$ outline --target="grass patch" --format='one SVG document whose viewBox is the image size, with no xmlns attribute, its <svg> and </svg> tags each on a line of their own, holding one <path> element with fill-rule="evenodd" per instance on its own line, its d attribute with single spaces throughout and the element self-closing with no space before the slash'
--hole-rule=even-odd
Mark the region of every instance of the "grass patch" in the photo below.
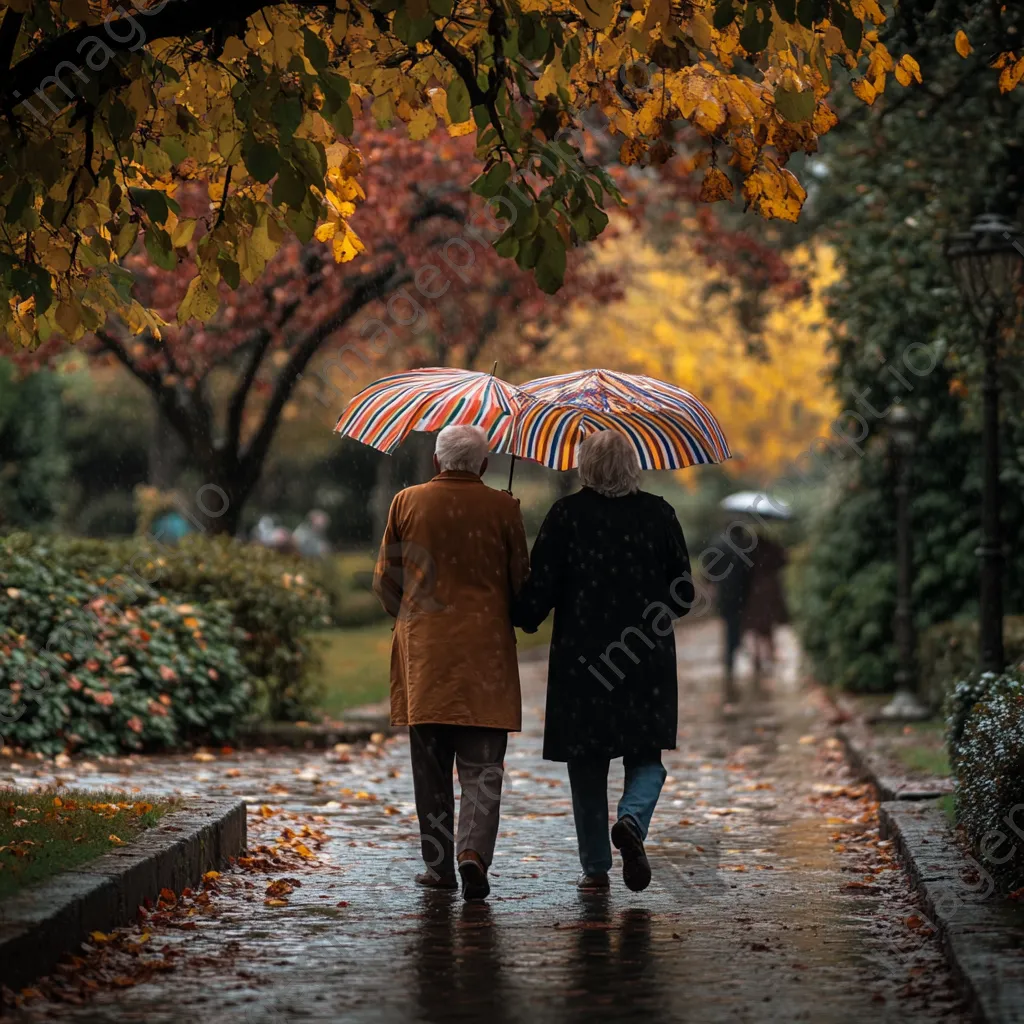
<svg viewBox="0 0 1024 1024">
<path fill-rule="evenodd" d="M 321 688 L 320 706 L 329 716 L 336 717 L 352 707 L 387 699 L 390 686 L 390 663 L 391 627 L 389 622 L 355 628 L 327 630 L 317 635 L 320 647 L 321 668 L 317 680 Z"/>
<path fill-rule="evenodd" d="M 955 827 L 956 823 L 955 804 L 955 798 L 953 794 L 947 794 L 938 799 L 938 805 L 942 810 L 951 826 Z"/>
<path fill-rule="evenodd" d="M 28 886 L 35 885 L 60 872 L 75 868 L 129 842 L 158 821 L 164 814 L 181 806 L 176 798 L 147 798 L 115 791 L 88 791 L 50 788 L 31 792 L 3 787 L 0 791 L 0 900 Z"/>
<path fill-rule="evenodd" d="M 343 717 L 344 711 L 364 704 L 378 702 L 388 698 L 390 690 L 390 654 L 392 630 L 389 622 L 349 629 L 333 629 L 317 634 L 320 647 L 321 666 L 317 679 L 321 692 L 320 706 L 330 717 Z M 550 643 L 551 623 L 550 617 L 534 635 L 517 630 L 518 649 L 522 652 Z"/>
<path fill-rule="evenodd" d="M 944 748 L 927 745 L 908 745 L 896 747 L 896 752 L 901 762 L 911 770 L 938 777 L 948 777 L 951 773 L 947 755 Z"/>
</svg>

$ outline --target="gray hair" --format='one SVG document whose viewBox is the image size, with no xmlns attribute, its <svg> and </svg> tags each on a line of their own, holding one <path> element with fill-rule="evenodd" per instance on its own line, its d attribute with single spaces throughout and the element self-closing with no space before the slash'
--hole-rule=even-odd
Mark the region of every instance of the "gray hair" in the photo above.
<svg viewBox="0 0 1024 1024">
<path fill-rule="evenodd" d="M 636 452 L 626 435 L 616 430 L 600 430 L 585 437 L 579 447 L 578 466 L 581 483 L 607 497 L 618 497 L 637 492 L 640 486 L 641 468 Z"/>
<path fill-rule="evenodd" d="M 479 474 L 484 461 L 488 457 L 489 443 L 485 431 L 478 426 L 462 425 L 454 425 L 443 428 L 436 436 L 435 452 L 441 471 L 461 471 Z"/>
</svg>

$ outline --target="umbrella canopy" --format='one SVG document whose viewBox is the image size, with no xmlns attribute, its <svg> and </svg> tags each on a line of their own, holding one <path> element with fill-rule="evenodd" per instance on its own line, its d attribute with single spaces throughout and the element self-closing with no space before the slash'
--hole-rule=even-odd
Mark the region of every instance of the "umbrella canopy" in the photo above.
<svg viewBox="0 0 1024 1024">
<path fill-rule="evenodd" d="M 349 403 L 339 418 L 334 431 L 386 452 L 393 452 L 412 431 L 431 432 L 453 424 L 480 426 L 487 433 L 491 449 L 503 447 L 510 436 L 514 416 L 529 399 L 515 386 L 486 373 L 442 367 L 428 367 L 394 374 L 380 379 L 358 393 Z"/>
<path fill-rule="evenodd" d="M 510 449 L 515 455 L 537 461 L 556 469 L 567 470 L 577 465 L 577 448 L 585 434 L 604 429 L 615 429 L 627 435 L 634 444 L 643 470 L 679 469 L 694 465 L 722 462 L 731 455 L 724 433 L 710 410 L 690 392 L 654 378 L 599 369 L 594 369 L 537 379 L 522 386 L 522 390 L 537 402 L 524 406 L 517 416 Z"/>
<path fill-rule="evenodd" d="M 747 513 L 761 517 L 788 519 L 792 516 L 791 508 L 788 503 L 778 498 L 770 498 L 765 492 L 747 491 L 741 491 L 728 496 L 720 503 L 720 507 L 728 511 Z"/>
</svg>

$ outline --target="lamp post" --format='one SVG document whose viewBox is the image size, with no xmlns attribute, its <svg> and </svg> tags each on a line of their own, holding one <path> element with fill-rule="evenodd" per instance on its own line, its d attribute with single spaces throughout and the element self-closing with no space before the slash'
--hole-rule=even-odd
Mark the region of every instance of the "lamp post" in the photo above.
<svg viewBox="0 0 1024 1024">
<path fill-rule="evenodd" d="M 913 546 L 910 525 L 910 473 L 916 433 L 913 417 L 903 404 L 895 404 L 889 412 L 889 444 L 895 472 L 897 507 L 897 599 L 895 619 L 898 665 L 895 675 L 897 690 L 893 698 L 880 712 L 881 717 L 892 720 L 914 720 L 927 718 L 930 712 L 917 697 L 916 633 L 914 627 L 911 600 L 913 576 Z"/>
<path fill-rule="evenodd" d="M 1004 667 L 1002 577 L 1004 558 L 1000 535 L 999 452 L 999 339 L 1002 329 L 1015 313 L 1024 277 L 1024 245 L 1019 228 L 997 216 L 986 215 L 977 219 L 968 232 L 953 235 L 946 244 L 946 253 L 961 292 L 984 331 L 982 349 L 984 361 L 982 438 L 983 450 L 982 537 L 977 553 L 980 561 L 980 651 L 981 669 L 1000 673 Z"/>
</svg>

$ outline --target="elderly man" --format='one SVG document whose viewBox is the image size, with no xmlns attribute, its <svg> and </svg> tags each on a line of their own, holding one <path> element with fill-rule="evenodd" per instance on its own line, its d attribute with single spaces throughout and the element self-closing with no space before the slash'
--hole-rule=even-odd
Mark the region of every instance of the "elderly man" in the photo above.
<svg viewBox="0 0 1024 1024">
<path fill-rule="evenodd" d="M 529 557 L 519 505 L 509 494 L 486 487 L 480 478 L 487 465 L 488 439 L 479 427 L 449 426 L 438 434 L 433 462 L 437 475 L 427 483 L 402 490 L 392 503 L 374 577 L 374 589 L 388 613 L 396 618 L 391 653 L 391 724 L 409 726 L 413 779 L 426 872 L 416 877 L 420 885 L 456 889 L 455 855 L 466 899 L 484 899 L 489 893 L 487 874 L 496 841 L 507 732 L 521 729 L 521 700 L 511 602 L 527 576 Z M 453 762 L 457 769 L 462 791 L 456 839 L 454 824 Z"/>
</svg>

